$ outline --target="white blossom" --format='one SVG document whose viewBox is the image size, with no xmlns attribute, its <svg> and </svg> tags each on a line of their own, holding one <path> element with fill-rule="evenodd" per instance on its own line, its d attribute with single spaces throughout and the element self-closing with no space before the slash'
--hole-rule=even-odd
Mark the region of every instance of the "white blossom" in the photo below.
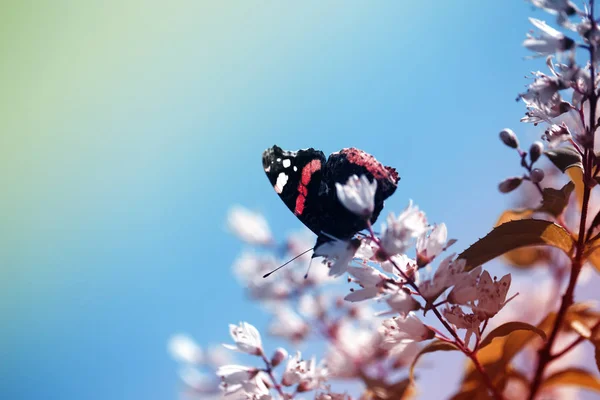
<svg viewBox="0 0 600 400">
<path fill-rule="evenodd" d="M 253 377 L 255 377 L 258 371 L 257 369 L 239 365 L 224 365 L 226 366 L 219 367 L 216 373 L 221 379 L 221 389 L 226 393 L 234 393 L 242 389 L 244 384 L 248 383 Z"/>
<path fill-rule="evenodd" d="M 404 344 L 408 342 L 417 342 L 431 339 L 434 337 L 435 333 L 418 319 L 414 313 L 410 313 L 403 317 L 396 317 L 384 320 L 378 330 L 383 338 L 383 342 L 384 348 L 392 348 L 400 344 Z"/>
<path fill-rule="evenodd" d="M 559 125 L 553 124 L 547 129 L 542 137 L 542 139 L 548 142 L 550 148 L 554 148 L 562 143 L 567 141 L 572 138 L 571 133 L 565 123 Z"/>
<path fill-rule="evenodd" d="M 412 311 L 414 311 L 420 308 L 420 305 L 407 291 L 400 289 L 386 298 L 385 300 L 392 312 L 400 314 L 400 316 L 405 316 Z"/>
<path fill-rule="evenodd" d="M 168 344 L 169 351 L 172 357 L 178 361 L 190 364 L 200 364 L 203 360 L 203 355 L 202 350 L 200 347 L 190 336 L 182 334 L 178 334 L 171 337 Z"/>
<path fill-rule="evenodd" d="M 292 341 L 298 341 L 303 340 L 310 331 L 310 326 L 293 310 L 287 306 L 277 306 L 274 310 L 275 319 L 269 324 L 269 331 L 272 335 L 282 337 Z"/>
<path fill-rule="evenodd" d="M 482 269 L 480 266 L 470 271 L 467 275 L 461 275 L 461 279 L 457 280 L 453 288 L 448 295 L 448 301 L 453 304 L 466 305 L 475 301 L 478 298 L 477 285 Z"/>
<path fill-rule="evenodd" d="M 579 11 L 576 5 L 572 1 L 568 0 L 529 0 L 533 5 L 550 13 L 556 15 L 560 14 L 564 14 L 568 16 L 575 14 Z"/>
<path fill-rule="evenodd" d="M 352 260 L 356 252 L 360 245 L 360 239 L 353 239 L 348 241 L 344 241 L 333 238 L 333 239 L 320 245 L 315 249 L 314 254 L 316 256 L 321 256 L 326 258 L 329 262 L 330 269 L 328 274 L 331 276 L 339 276 L 346 272 L 349 264 Z"/>
<path fill-rule="evenodd" d="M 540 35 L 536 37 L 532 35 L 528 34 L 526 40 L 522 43 L 526 48 L 540 55 L 550 55 L 558 52 L 562 52 L 574 48 L 575 42 L 559 31 L 549 26 L 543 21 L 533 18 L 529 18 L 530 22 L 537 28 L 540 30 Z"/>
<path fill-rule="evenodd" d="M 261 355 L 263 352 L 260 334 L 254 326 L 245 322 L 240 322 L 238 326 L 231 324 L 229 326 L 231 335 L 236 345 L 223 345 L 227 348 L 236 350 L 253 355 Z"/>
<path fill-rule="evenodd" d="M 481 275 L 477 287 L 477 295 L 478 299 L 476 308 L 473 308 L 475 312 L 488 318 L 492 317 L 500 311 L 507 301 L 506 298 L 511 282 L 511 275 L 507 274 L 498 281 L 495 279 L 493 280 L 488 272 L 484 271 Z"/>
<path fill-rule="evenodd" d="M 443 313 L 445 317 L 448 321 L 459 329 L 466 329 L 464 341 L 468 345 L 471 337 L 474 333 L 479 340 L 480 334 L 479 327 L 483 320 L 476 314 L 465 314 L 463 310 L 458 306 L 453 306 L 450 308 L 444 309 Z"/>
<path fill-rule="evenodd" d="M 227 219 L 227 225 L 232 232 L 242 240 L 250 244 L 263 245 L 267 245 L 273 243 L 273 238 L 267 222 L 263 215 L 249 210 L 240 206 L 234 206 L 229 211 Z"/>
<path fill-rule="evenodd" d="M 336 182 L 336 190 L 338 199 L 342 204 L 346 208 L 353 213 L 361 217 L 369 218 L 373 212 L 374 208 L 374 200 L 377 187 L 377 180 L 370 181 L 365 175 L 361 175 L 360 178 L 356 175 L 352 175 L 344 185 Z"/>
<path fill-rule="evenodd" d="M 435 226 L 429 235 L 423 233 L 417 240 L 416 246 L 417 252 L 417 260 L 419 265 L 422 266 L 428 264 L 443 251 L 447 244 L 447 238 L 448 234 L 446 225 L 443 223 Z"/>
<path fill-rule="evenodd" d="M 354 281 L 362 287 L 362 289 L 356 290 L 346 296 L 344 299 L 351 302 L 361 301 L 375 297 L 382 293 L 384 289 L 384 286 L 388 278 L 376 269 L 370 266 L 366 265 L 361 267 L 349 267 L 348 272 L 355 278 Z"/>
<path fill-rule="evenodd" d="M 392 213 L 388 214 L 387 224 L 383 224 L 381 236 L 381 246 L 388 256 L 404 252 L 411 247 L 414 240 L 427 230 L 427 223 L 424 212 L 419 211 L 418 207 L 412 205 L 412 200 L 406 209 L 397 217 Z"/>
</svg>

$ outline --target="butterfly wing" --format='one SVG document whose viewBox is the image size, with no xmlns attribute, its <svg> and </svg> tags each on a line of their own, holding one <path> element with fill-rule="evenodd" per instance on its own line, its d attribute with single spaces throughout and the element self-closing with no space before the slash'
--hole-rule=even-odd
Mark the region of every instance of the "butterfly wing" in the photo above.
<svg viewBox="0 0 600 400">
<path fill-rule="evenodd" d="M 319 236 L 322 227 L 320 218 L 323 213 L 323 198 L 327 196 L 329 189 L 322 180 L 326 159 L 324 153 L 312 148 L 295 151 L 286 151 L 277 146 L 273 146 L 262 153 L 263 167 L 268 178 L 275 190 L 286 205 L 310 230 Z"/>
<path fill-rule="evenodd" d="M 345 184 L 350 176 L 355 175 L 359 176 L 366 175 L 370 181 L 377 180 L 377 187 L 374 204 L 374 211 L 371 219 L 371 223 L 375 222 L 383 208 L 384 200 L 391 196 L 396 190 L 399 177 L 395 169 L 383 165 L 371 155 L 361 150 L 354 148 L 346 148 L 330 155 L 325 166 L 323 180 L 326 185 L 335 189 L 335 183 Z M 326 214 L 330 221 L 324 222 L 324 226 L 331 227 L 330 234 L 339 238 L 349 238 L 359 231 L 366 228 L 366 224 L 362 219 L 351 213 L 338 201 L 336 191 L 332 190 L 330 196 Z"/>
</svg>

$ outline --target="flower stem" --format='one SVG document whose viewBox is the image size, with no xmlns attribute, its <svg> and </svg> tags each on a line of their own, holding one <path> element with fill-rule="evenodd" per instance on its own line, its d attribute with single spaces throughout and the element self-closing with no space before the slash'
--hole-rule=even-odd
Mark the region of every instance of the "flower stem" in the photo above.
<svg viewBox="0 0 600 400">
<path fill-rule="evenodd" d="M 446 329 L 455 339 L 454 344 L 468 357 L 472 360 L 476 368 L 481 375 L 485 384 L 491 392 L 495 400 L 502 400 L 503 398 L 502 394 L 498 392 L 491 379 L 479 361 L 477 357 L 476 351 L 471 351 L 458 335 L 456 331 L 443 317 L 437 308 L 438 304 L 431 304 L 431 310 L 437 318 Z M 371 234 L 371 238 L 379 247 L 379 251 L 384 257 L 388 261 L 392 264 L 409 286 L 414 289 L 415 292 L 425 299 L 415 282 L 407 275 L 385 251 L 381 246 L 378 238 L 373 233 L 372 227 L 369 221 L 367 222 L 368 229 Z"/>
<path fill-rule="evenodd" d="M 585 245 L 586 224 L 591 188 L 589 184 L 591 180 L 595 157 L 594 152 L 594 139 L 596 127 L 596 105 L 598 100 L 595 85 L 595 70 L 594 66 L 595 52 L 594 46 L 590 46 L 590 71 L 592 78 L 592 86 L 589 99 L 590 105 L 590 112 L 586 143 L 583 160 L 584 172 L 584 189 L 578 238 L 576 244 L 576 253 L 572 261 L 571 272 L 568 286 L 564 295 L 548 340 L 539 351 L 537 366 L 528 399 L 533 400 L 539 390 L 545 370 L 549 363 L 566 353 L 570 347 L 553 356 L 551 352 L 561 327 L 566 317 L 567 310 L 574 303 L 574 292 L 583 263 L 583 253 Z M 587 18 L 595 24 L 593 17 L 594 1 L 590 0 L 590 13 Z"/>
</svg>

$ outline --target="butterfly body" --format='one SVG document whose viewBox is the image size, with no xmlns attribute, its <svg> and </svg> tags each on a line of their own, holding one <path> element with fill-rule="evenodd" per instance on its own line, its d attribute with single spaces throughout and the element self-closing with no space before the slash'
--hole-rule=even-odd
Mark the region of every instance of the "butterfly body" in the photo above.
<svg viewBox="0 0 600 400">
<path fill-rule="evenodd" d="M 397 187 L 399 176 L 394 168 L 384 166 L 371 155 L 357 148 L 346 148 L 332 154 L 327 159 L 323 152 L 312 148 L 295 151 L 286 151 L 276 145 L 263 152 L 263 167 L 268 178 L 275 190 L 286 205 L 306 226 L 318 236 L 317 244 L 329 240 L 327 235 L 340 239 L 348 239 L 368 226 L 365 220 L 349 211 L 338 200 L 335 183 L 345 184 L 351 175 L 366 175 L 370 181 L 377 180 L 377 188 L 374 201 L 376 206 L 369 222 L 374 223 L 382 210 L 384 200 L 393 194 Z"/>
</svg>

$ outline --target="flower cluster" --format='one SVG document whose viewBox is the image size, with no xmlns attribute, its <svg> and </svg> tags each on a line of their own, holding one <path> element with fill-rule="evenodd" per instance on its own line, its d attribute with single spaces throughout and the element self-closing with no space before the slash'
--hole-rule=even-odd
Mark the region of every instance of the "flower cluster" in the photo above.
<svg viewBox="0 0 600 400">
<path fill-rule="evenodd" d="M 558 30 L 540 19 L 529 19 L 536 31 L 528 34 L 523 44 L 536 57 L 546 57 L 547 72 L 533 71 L 531 81 L 519 96 L 527 110 L 521 122 L 544 126 L 541 138 L 524 151 L 511 128 L 500 131 L 501 142 L 518 153 L 524 175 L 506 178 L 498 187 L 503 194 L 519 190 L 518 207 L 504 212 L 493 231 L 460 255 L 446 251 L 454 244 L 444 223 L 432 224 L 412 201 L 401 212 L 387 214 L 377 235 L 372 224 L 378 181 L 355 175 L 335 185 L 335 194 L 342 206 L 366 223 L 367 229 L 348 240 L 330 236 L 313 248 L 313 238 L 303 233 L 292 234 L 281 244 L 274 239 L 265 217 L 238 206 L 231 209 L 227 220 L 229 229 L 250 247 L 234 261 L 233 270 L 250 298 L 260 303 L 271 316 L 268 333 L 290 344 L 267 353 L 258 329 L 245 321 L 229 327 L 233 343 L 224 346 L 254 361 L 242 363 L 231 359 L 218 361 L 186 335 L 174 335 L 169 346 L 174 358 L 183 365 L 181 376 L 188 389 L 203 397 L 253 400 L 314 398 L 320 400 L 350 400 L 360 396 L 332 389 L 339 380 L 352 380 L 362 385 L 361 399 L 404 399 L 415 393 L 413 370 L 420 356 L 440 349 L 460 351 L 469 361 L 457 398 L 573 398 L 574 391 L 563 391 L 565 385 L 580 381 L 597 391 L 600 381 L 590 372 L 570 367 L 569 358 L 585 339 L 600 349 L 600 315 L 592 306 L 574 303 L 574 289 L 591 265 L 600 271 L 600 259 L 595 252 L 600 246 L 600 198 L 591 191 L 600 181 L 600 162 L 594 147 L 600 116 L 598 83 L 600 31 L 593 15 L 593 2 L 582 9 L 569 0 L 529 0 L 533 5 L 554 17 Z M 544 278 L 536 279 L 536 287 L 524 287 L 522 296 L 516 295 L 511 274 L 494 276 L 480 265 L 500 255 L 511 265 L 527 270 L 545 264 Z M 322 356 L 304 358 L 298 349 L 317 338 L 326 344 Z M 591 60 L 584 66 L 577 65 L 577 53 L 581 48 L 588 52 Z M 292 264 L 271 278 L 263 278 L 285 264 Z M 546 158 L 554 165 L 543 165 Z"/>
</svg>

